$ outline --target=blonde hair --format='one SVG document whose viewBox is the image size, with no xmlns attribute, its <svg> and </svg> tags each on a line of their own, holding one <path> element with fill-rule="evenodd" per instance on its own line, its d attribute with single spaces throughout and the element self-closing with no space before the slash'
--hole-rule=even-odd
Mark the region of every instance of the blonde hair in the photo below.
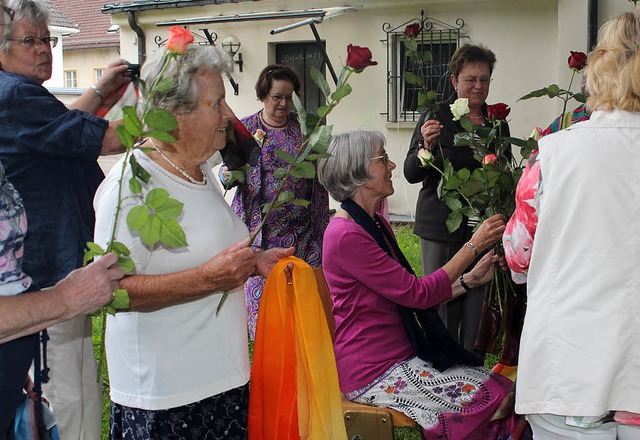
<svg viewBox="0 0 640 440">
<path fill-rule="evenodd" d="M 588 99 L 588 108 L 595 110 L 604 110 L 609 111 L 615 109 L 636 112 L 640 111 L 640 10 L 636 9 L 632 12 L 626 12 L 609 20 L 601 27 L 597 45 L 591 53 L 586 68 Z"/>
</svg>

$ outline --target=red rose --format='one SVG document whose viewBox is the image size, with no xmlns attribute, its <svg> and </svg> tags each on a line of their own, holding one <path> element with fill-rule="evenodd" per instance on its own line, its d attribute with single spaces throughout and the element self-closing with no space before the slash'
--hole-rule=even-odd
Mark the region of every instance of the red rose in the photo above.
<svg viewBox="0 0 640 440">
<path fill-rule="evenodd" d="M 188 45 L 194 41 L 194 39 L 190 31 L 184 28 L 178 26 L 174 26 L 169 29 L 169 37 L 167 41 L 167 49 L 175 52 L 179 54 L 183 54 L 186 50 Z"/>
<path fill-rule="evenodd" d="M 404 33 L 407 38 L 414 37 L 415 37 L 420 33 L 421 29 L 420 24 L 416 23 L 406 26 Z"/>
<path fill-rule="evenodd" d="M 365 68 L 369 66 L 373 66 L 379 64 L 375 61 L 372 61 L 372 53 L 368 48 L 356 46 L 349 44 L 347 48 L 347 59 L 346 63 L 348 67 L 352 68 L 356 72 L 361 72 Z"/>
<path fill-rule="evenodd" d="M 587 55 L 582 52 L 570 51 L 570 56 L 568 59 L 568 63 L 571 68 L 577 71 L 581 70 L 586 66 L 587 62 Z"/>
<path fill-rule="evenodd" d="M 507 104 L 501 103 L 496 104 L 487 106 L 488 119 L 493 120 L 505 120 L 509 114 L 511 110 Z"/>
</svg>

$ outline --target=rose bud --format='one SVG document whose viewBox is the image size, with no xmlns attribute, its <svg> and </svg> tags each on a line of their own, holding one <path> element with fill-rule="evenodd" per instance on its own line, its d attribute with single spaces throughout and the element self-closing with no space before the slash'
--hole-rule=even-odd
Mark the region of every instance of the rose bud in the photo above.
<svg viewBox="0 0 640 440">
<path fill-rule="evenodd" d="M 186 50 L 188 45 L 192 43 L 194 39 L 190 31 L 186 29 L 179 26 L 174 26 L 169 29 L 169 37 L 167 41 L 167 49 L 175 52 L 179 54 L 183 54 Z"/>
<path fill-rule="evenodd" d="M 570 55 L 568 59 L 568 63 L 571 68 L 577 71 L 582 70 L 586 66 L 587 62 L 587 56 L 584 52 L 570 51 Z"/>
<path fill-rule="evenodd" d="M 417 152 L 417 156 L 420 161 L 422 167 L 426 167 L 432 163 L 434 159 L 433 155 L 431 152 L 424 148 L 422 148 Z"/>
<path fill-rule="evenodd" d="M 421 29 L 420 24 L 416 23 L 406 26 L 404 33 L 407 38 L 415 37 L 420 34 Z"/>
<path fill-rule="evenodd" d="M 372 60 L 372 53 L 368 48 L 364 47 L 356 46 L 349 44 L 347 48 L 347 60 L 346 62 L 347 66 L 351 68 L 357 73 L 361 72 L 365 68 L 369 66 L 377 65 L 378 63 Z"/>
<path fill-rule="evenodd" d="M 485 164 L 494 164 L 497 160 L 497 158 L 495 154 L 488 154 L 482 159 L 482 163 Z"/>
<path fill-rule="evenodd" d="M 505 120 L 509 114 L 511 110 L 507 104 L 502 103 L 498 103 L 493 105 L 488 105 L 487 108 L 488 119 L 493 120 Z"/>
</svg>

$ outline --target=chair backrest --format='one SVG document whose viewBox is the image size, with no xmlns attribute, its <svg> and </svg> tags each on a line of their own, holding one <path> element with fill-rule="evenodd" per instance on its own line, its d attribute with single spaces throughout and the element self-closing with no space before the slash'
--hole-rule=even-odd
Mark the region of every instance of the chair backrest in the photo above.
<svg viewBox="0 0 640 440">
<path fill-rule="evenodd" d="M 329 288 L 324 275 L 322 268 L 314 268 L 313 270 L 316 280 L 318 286 L 318 290 L 322 302 L 325 315 L 333 343 L 335 339 L 334 335 L 335 329 L 335 322 L 332 311 L 333 305 L 330 294 Z"/>
</svg>

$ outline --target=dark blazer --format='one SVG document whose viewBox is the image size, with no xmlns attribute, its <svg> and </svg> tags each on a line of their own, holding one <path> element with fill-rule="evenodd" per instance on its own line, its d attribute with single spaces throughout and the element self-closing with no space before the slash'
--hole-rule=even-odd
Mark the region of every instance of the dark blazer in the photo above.
<svg viewBox="0 0 640 440">
<path fill-rule="evenodd" d="M 425 123 L 426 113 L 421 116 L 415 128 L 407 155 L 404 162 L 404 175 L 409 183 L 423 182 L 417 201 L 414 233 L 423 238 L 430 240 L 446 242 L 463 242 L 469 238 L 466 226 L 468 218 L 464 218 L 461 227 L 453 233 L 449 233 L 446 226 L 446 220 L 450 212 L 446 204 L 437 197 L 437 189 L 441 176 L 439 172 L 431 167 L 422 168 L 416 152 L 421 148 L 418 142 L 422 137 L 420 128 Z M 449 105 L 457 99 L 457 95 L 453 95 L 448 101 L 441 103 L 435 118 L 443 125 L 439 139 L 442 150 L 442 156 L 437 145 L 432 149 L 437 167 L 442 169 L 443 163 L 443 157 L 448 158 L 455 170 L 466 168 L 472 171 L 482 166 L 473 156 L 473 151 L 471 147 L 454 147 L 454 134 L 464 131 L 459 121 L 454 121 Z M 509 125 L 503 125 L 503 136 L 509 136 Z M 483 114 L 487 117 L 487 106 L 485 102 L 482 107 Z"/>
</svg>

